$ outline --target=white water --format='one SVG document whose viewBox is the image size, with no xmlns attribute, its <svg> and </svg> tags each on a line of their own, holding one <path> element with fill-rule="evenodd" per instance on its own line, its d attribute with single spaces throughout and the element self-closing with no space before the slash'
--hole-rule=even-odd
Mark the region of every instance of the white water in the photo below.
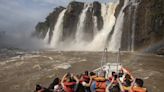
<svg viewBox="0 0 164 92">
<path fill-rule="evenodd" d="M 133 17 L 132 27 L 132 31 L 131 40 L 132 38 L 131 43 L 131 51 L 133 52 L 134 51 L 134 47 L 135 43 L 134 44 L 135 40 L 135 35 L 136 21 L 136 15 L 138 6 L 138 2 L 134 2 L 137 0 L 133 0 L 131 1 L 134 7 L 134 11 L 133 15 L 132 19 Z"/>
<path fill-rule="evenodd" d="M 85 5 L 83 10 L 79 18 L 79 22 L 77 26 L 77 29 L 75 38 L 77 43 L 84 41 L 83 39 L 85 38 L 85 31 L 84 33 L 85 29 L 84 31 L 85 25 L 86 14 L 89 7 L 89 5 Z M 85 6 L 86 6 L 86 7 L 85 8 Z"/>
<path fill-rule="evenodd" d="M 107 6 L 103 5 L 101 6 L 103 6 L 101 12 L 102 12 L 101 14 L 103 15 L 101 15 L 103 18 L 104 23 L 103 28 L 98 34 L 97 32 L 97 34 L 92 42 L 89 44 L 88 49 L 91 50 L 104 50 L 102 49 L 106 47 L 107 38 L 108 40 L 108 35 L 109 35 L 111 31 L 113 26 L 114 26 L 115 22 L 115 16 L 114 16 L 116 5 L 112 3 L 109 3 Z"/>
<path fill-rule="evenodd" d="M 93 16 L 94 29 L 93 33 L 94 31 L 94 37 L 98 32 L 98 27 L 97 29 L 98 23 L 97 25 L 98 20 L 97 22 L 97 17 L 95 16 Z"/>
<path fill-rule="evenodd" d="M 106 5 L 104 4 L 102 4 L 103 8 L 101 9 L 101 13 L 103 18 L 104 24 L 102 30 L 98 31 L 97 26 L 97 17 L 93 16 L 94 18 L 93 17 L 94 27 L 94 37 L 92 41 L 90 42 L 85 42 L 83 38 L 85 33 L 83 33 L 84 29 L 84 28 L 86 13 L 88 9 L 88 7 L 84 8 L 84 9 L 81 14 L 80 17 L 77 31 L 76 36 L 76 41 L 74 42 L 75 41 L 68 43 L 70 44 L 64 44 L 67 42 L 63 42 L 59 49 L 62 50 L 80 50 L 95 51 L 99 51 L 103 50 L 106 46 L 107 41 L 108 37 L 108 36 L 110 33 L 115 23 L 115 19 L 116 20 L 114 15 L 116 6 L 117 6 L 117 4 L 111 3 L 110 3 Z"/>
<path fill-rule="evenodd" d="M 109 41 L 108 49 L 111 51 L 118 51 L 121 45 L 122 30 L 124 19 L 124 12 L 123 11 L 124 9 L 127 5 L 129 0 L 125 0 L 124 3 L 123 7 L 121 9 L 121 11 L 120 11 L 117 19 L 116 22 L 114 29 L 114 33 L 112 35 L 110 43 Z"/>
<path fill-rule="evenodd" d="M 103 19 L 103 25 L 104 23 L 102 30 L 98 30 L 97 25 L 98 25 L 97 22 L 98 21 L 96 16 L 92 16 L 93 18 L 93 22 L 94 28 L 93 33 L 94 37 L 92 41 L 90 42 L 86 42 L 85 39 L 86 35 L 85 34 L 85 24 L 86 14 L 89 7 L 94 7 L 86 4 L 82 12 L 79 17 L 79 21 L 77 25 L 77 31 L 76 29 L 75 39 L 72 41 L 60 41 L 61 37 L 62 37 L 63 27 L 63 18 L 66 10 L 63 10 L 60 14 L 59 16 L 53 32 L 54 35 L 52 37 L 51 44 L 50 42 L 51 47 L 55 48 L 58 50 L 78 50 L 100 51 L 107 47 L 108 47 L 110 51 L 116 51 L 120 48 L 122 32 L 122 27 L 124 18 L 124 14 L 123 10 L 127 5 L 129 0 L 125 0 L 123 7 L 122 7 L 117 19 L 117 22 L 115 17 L 115 15 L 114 17 L 116 6 L 119 4 L 117 3 L 101 4 L 101 15 Z M 114 31 L 111 37 L 109 37 L 112 31 L 114 24 L 115 26 Z M 108 37 L 112 39 L 109 41 Z M 116 21 L 116 25 L 115 23 Z"/>
<path fill-rule="evenodd" d="M 47 45 L 48 44 L 49 38 L 50 28 L 48 28 L 48 30 L 44 39 L 44 41 Z"/>
<path fill-rule="evenodd" d="M 59 15 L 57 22 L 54 28 L 53 33 L 52 39 L 50 44 L 52 48 L 53 46 L 54 48 L 58 45 L 60 40 L 62 36 L 63 28 L 63 21 L 64 15 L 66 11 L 67 10 L 63 10 Z"/>
</svg>

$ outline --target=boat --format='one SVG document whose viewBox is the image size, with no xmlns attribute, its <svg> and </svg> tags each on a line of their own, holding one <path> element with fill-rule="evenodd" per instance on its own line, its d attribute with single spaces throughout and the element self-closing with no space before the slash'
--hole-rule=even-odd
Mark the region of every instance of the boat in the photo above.
<svg viewBox="0 0 164 92">
<path fill-rule="evenodd" d="M 140 88 L 140 86 L 134 87 L 134 83 L 136 83 L 136 80 L 126 68 L 125 69 L 121 63 L 120 54 L 120 50 L 119 50 L 116 61 L 114 63 L 110 63 L 110 61 L 108 61 L 108 57 L 107 48 L 105 48 L 103 53 L 102 58 L 100 61 L 100 67 L 92 71 L 94 74 L 95 75 L 84 74 L 79 78 L 77 78 L 77 76 L 70 73 L 66 73 L 63 77 L 60 83 L 52 86 L 52 89 L 43 88 L 39 86 L 43 91 L 37 91 L 35 92 L 147 92 L 146 88 L 143 88 L 143 83 Z M 58 86 L 61 90 L 62 91 L 55 91 L 53 90 L 57 88 L 58 90 Z M 114 90 L 120 90 L 118 91 L 112 91 L 116 86 L 118 87 Z M 125 80 L 127 80 L 131 82 L 127 84 Z M 141 82 L 140 83 L 144 81 L 141 79 L 137 79 Z M 73 90 L 75 90 L 74 88 L 76 84 L 76 91 Z M 75 81 L 69 81 L 73 79 Z M 135 91 L 130 91 L 133 90 L 133 87 Z M 130 77 L 125 77 L 128 75 Z M 49 91 L 44 91 L 45 90 L 47 90 Z M 59 78 L 58 81 L 59 83 Z M 124 85 L 122 84 L 125 83 Z M 79 91 L 82 90 L 84 91 Z M 54 86 L 54 89 L 53 88 Z"/>
<path fill-rule="evenodd" d="M 92 71 L 96 73 L 97 73 L 101 71 L 105 71 L 106 72 L 105 77 L 106 79 L 110 77 L 111 75 L 112 77 L 112 72 L 114 72 L 118 74 L 119 72 L 122 68 L 123 67 L 121 63 L 120 54 L 120 49 L 118 52 L 117 60 L 113 63 L 108 63 L 111 61 L 108 61 L 107 48 L 105 48 L 102 56 L 102 60 L 99 62 L 101 63 L 100 67 Z"/>
</svg>

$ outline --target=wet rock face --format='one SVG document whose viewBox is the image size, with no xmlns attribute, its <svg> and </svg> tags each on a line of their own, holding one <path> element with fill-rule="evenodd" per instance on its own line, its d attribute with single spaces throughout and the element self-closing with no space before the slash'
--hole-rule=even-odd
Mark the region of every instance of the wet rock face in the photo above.
<svg viewBox="0 0 164 92">
<path fill-rule="evenodd" d="M 164 1 L 162 0 L 142 0 L 138 8 L 137 19 L 136 24 L 137 22 L 136 26 L 137 30 L 135 34 L 136 34 L 135 40 L 135 44 L 138 44 L 139 47 L 142 47 L 147 46 L 153 44 L 154 44 L 162 39 L 164 39 Z M 144 17 L 141 17 L 142 16 Z M 136 48 L 137 50 L 137 47 Z"/>
<path fill-rule="evenodd" d="M 136 23 L 137 15 L 136 15 L 138 11 L 138 6 L 134 5 L 133 3 L 129 3 L 125 8 L 124 11 L 123 9 L 125 15 L 124 16 L 124 21 L 123 28 L 122 32 L 123 31 L 122 35 L 121 48 L 123 50 L 130 51 L 133 49 L 133 45 L 132 47 L 133 43 L 134 45 L 133 40 L 136 39 L 132 36 L 135 36 L 136 26 L 137 28 Z M 140 3 L 138 2 L 136 1 L 136 3 Z"/>
<path fill-rule="evenodd" d="M 94 3 L 93 1 L 93 15 L 97 17 L 97 24 L 98 22 L 97 27 L 100 31 L 101 30 L 103 26 L 103 19 L 101 15 L 101 4 L 99 2 L 95 1 Z"/>
<path fill-rule="evenodd" d="M 78 2 L 72 1 L 74 2 L 72 2 L 68 5 L 67 10 L 64 16 L 64 18 L 63 29 L 64 27 L 63 31 L 64 29 L 63 34 L 63 38 L 64 36 L 63 40 L 68 39 L 66 38 L 73 39 L 74 38 L 77 27 L 78 22 L 80 14 L 81 13 L 84 6 L 84 3 Z"/>
<path fill-rule="evenodd" d="M 59 16 L 60 12 L 64 10 L 65 8 L 61 6 L 56 8 L 55 8 L 53 12 L 49 14 L 49 15 L 46 19 L 46 21 L 50 29 L 49 38 L 50 36 L 49 41 L 49 43 L 51 39 L 53 34 L 54 26 L 56 24 L 58 16 Z"/>
<path fill-rule="evenodd" d="M 137 8 L 136 15 L 135 13 L 136 18 L 134 23 L 134 8 L 133 6 L 129 4 L 124 10 L 125 15 L 124 18 L 125 18 L 124 23 L 123 33 L 122 38 L 122 42 L 121 46 L 122 50 L 127 50 L 132 47 L 128 47 L 130 43 L 131 45 L 132 39 L 132 27 L 135 25 L 134 31 L 135 29 L 134 44 L 134 50 L 144 49 L 151 45 L 152 45 L 164 39 L 164 1 L 162 0 L 135 0 L 140 3 L 139 4 Z M 121 1 L 123 0 L 119 0 Z"/>
<path fill-rule="evenodd" d="M 56 24 L 59 13 L 64 9 L 66 8 L 60 6 L 60 7 L 55 8 L 54 11 L 47 16 L 45 21 L 44 22 L 40 22 L 36 25 L 35 30 L 35 31 L 34 35 L 40 38 L 44 38 L 48 30 L 49 27 L 50 29 L 50 35 L 49 33 L 50 37 L 49 40 L 51 40 L 51 37 L 53 33 L 52 32 L 54 29 L 54 25 Z"/>
<path fill-rule="evenodd" d="M 85 23 L 84 27 L 85 25 L 85 31 L 84 29 L 86 37 L 85 36 L 84 40 L 89 41 L 93 39 L 93 29 L 94 31 L 93 26 L 94 28 L 93 19 L 93 8 L 91 7 L 89 7 L 86 14 L 86 18 L 84 22 L 85 22 L 84 25 Z"/>
<path fill-rule="evenodd" d="M 39 38 L 44 38 L 46 33 L 45 29 L 46 30 L 48 30 L 48 24 L 45 22 L 40 22 L 36 25 L 35 30 L 36 30 L 33 34 L 33 35 L 38 37 Z"/>
<path fill-rule="evenodd" d="M 80 15 L 85 6 L 84 7 L 84 3 L 80 2 L 72 1 L 72 3 L 71 1 L 67 7 L 67 11 L 65 12 L 63 26 L 63 35 L 62 40 L 70 40 L 74 39 L 78 24 Z M 93 32 L 94 28 L 93 17 L 96 17 L 97 19 L 97 26 L 98 30 L 101 30 L 103 26 L 103 19 L 101 15 L 101 4 L 98 2 L 93 2 L 93 4 L 90 4 L 88 10 L 86 14 L 86 18 L 84 22 L 85 22 L 84 24 L 85 28 L 84 29 L 86 37 L 87 38 L 83 39 L 89 41 L 93 39 Z M 59 15 L 62 10 L 66 8 L 62 7 L 57 7 L 59 8 L 55 8 L 54 11 L 47 16 L 46 21 L 38 23 L 36 26 L 36 32 L 35 30 L 34 35 L 38 37 L 43 39 L 46 35 L 48 28 L 50 28 L 49 38 L 49 42 L 50 42 L 53 34 L 54 27 L 57 21 Z"/>
<path fill-rule="evenodd" d="M 119 0 L 119 3 L 117 7 L 116 6 L 115 17 L 117 18 L 118 15 L 120 11 L 124 4 L 124 0 Z"/>
</svg>

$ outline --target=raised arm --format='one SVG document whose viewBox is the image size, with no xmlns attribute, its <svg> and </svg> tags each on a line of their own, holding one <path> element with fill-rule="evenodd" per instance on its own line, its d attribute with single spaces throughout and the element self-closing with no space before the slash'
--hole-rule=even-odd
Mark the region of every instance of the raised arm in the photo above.
<svg viewBox="0 0 164 92">
<path fill-rule="evenodd" d="M 125 91 L 121 82 L 119 78 L 117 78 L 117 82 L 119 83 L 119 86 L 121 90 L 121 92 L 125 92 Z"/>
<path fill-rule="evenodd" d="M 114 81 L 114 78 L 112 78 L 112 82 L 111 80 L 110 84 L 107 85 L 106 90 L 105 92 L 109 92 L 109 88 L 110 88 Z"/>
<path fill-rule="evenodd" d="M 64 87 L 64 81 L 67 75 L 67 72 L 63 77 L 61 81 L 61 85 Z"/>
<path fill-rule="evenodd" d="M 90 87 L 91 84 L 93 79 L 92 78 L 91 76 L 90 79 L 89 83 L 87 83 L 83 86 Z"/>
<path fill-rule="evenodd" d="M 135 79 L 134 79 L 130 87 L 130 90 L 128 91 L 133 92 L 133 88 L 135 83 Z"/>
<path fill-rule="evenodd" d="M 77 85 L 79 83 L 79 79 L 75 76 L 73 75 L 74 80 L 75 79 Z"/>
<path fill-rule="evenodd" d="M 129 75 L 131 76 L 132 80 L 134 80 L 135 79 L 129 71 L 123 67 L 122 68 L 123 72 L 124 72 Z"/>
</svg>

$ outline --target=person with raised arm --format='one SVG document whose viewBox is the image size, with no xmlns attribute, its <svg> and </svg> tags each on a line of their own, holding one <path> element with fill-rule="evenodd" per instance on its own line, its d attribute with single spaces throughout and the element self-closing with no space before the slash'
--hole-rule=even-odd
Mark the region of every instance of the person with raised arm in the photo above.
<svg viewBox="0 0 164 92">
<path fill-rule="evenodd" d="M 68 73 L 64 75 L 61 81 L 61 84 L 64 89 L 65 92 L 76 92 L 79 82 L 79 79 L 77 77 L 70 73 Z"/>
<path fill-rule="evenodd" d="M 136 78 L 133 82 L 130 88 L 130 92 L 148 92 L 146 88 L 143 87 L 144 81 L 142 79 L 138 78 Z"/>
</svg>

